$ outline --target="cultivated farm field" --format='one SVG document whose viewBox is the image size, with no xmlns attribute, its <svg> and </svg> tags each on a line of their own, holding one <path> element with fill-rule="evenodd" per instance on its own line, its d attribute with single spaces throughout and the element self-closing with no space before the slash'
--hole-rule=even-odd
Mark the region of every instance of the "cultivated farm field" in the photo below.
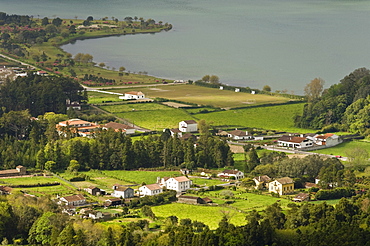
<svg viewBox="0 0 370 246">
<path fill-rule="evenodd" d="M 346 142 L 342 143 L 336 146 L 325 149 L 317 150 L 315 150 L 315 153 L 325 154 L 334 155 L 338 155 L 346 157 L 348 152 L 351 152 L 351 149 L 359 148 L 367 150 L 369 153 L 370 151 L 370 142 L 366 141 L 352 140 L 354 141 Z"/>
<path fill-rule="evenodd" d="M 126 119 L 131 122 L 142 127 L 154 130 L 167 128 L 171 128 L 178 127 L 178 121 L 195 119 L 183 109 L 178 109 L 169 107 L 161 104 L 153 103 L 138 103 L 134 104 L 112 105 L 100 106 L 100 108 L 113 114 L 121 118 Z"/>
<path fill-rule="evenodd" d="M 289 99 L 284 97 L 261 94 L 253 94 L 239 92 L 235 92 L 227 90 L 222 90 L 188 84 L 183 84 L 179 85 L 171 85 L 152 87 L 145 87 L 135 88 L 134 90 L 142 91 L 148 98 L 163 98 L 202 105 L 211 105 L 214 107 L 226 108 L 243 107 L 252 105 L 256 105 L 281 103 L 285 103 L 289 101 Z M 131 91 L 134 89 L 117 89 L 119 88 L 110 90 L 111 91 L 121 93 Z"/>
</svg>

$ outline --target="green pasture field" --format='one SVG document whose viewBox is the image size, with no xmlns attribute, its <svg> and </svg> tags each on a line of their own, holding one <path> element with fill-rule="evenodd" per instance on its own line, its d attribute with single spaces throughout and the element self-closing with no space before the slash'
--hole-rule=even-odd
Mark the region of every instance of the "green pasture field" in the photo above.
<svg viewBox="0 0 370 246">
<path fill-rule="evenodd" d="M 196 114 L 200 112 L 201 111 L 208 110 L 206 111 L 212 112 L 216 110 L 216 109 L 208 107 L 202 107 L 200 108 L 189 108 L 191 109 L 184 108 L 185 111 L 189 113 Z"/>
<path fill-rule="evenodd" d="M 180 172 L 178 171 L 127 171 L 121 170 L 119 171 L 103 171 L 104 174 L 111 177 L 114 177 L 120 180 L 124 180 L 125 181 L 133 184 L 137 184 L 141 185 L 141 183 L 151 184 L 156 183 L 157 179 L 157 177 L 173 177 L 182 176 Z"/>
<path fill-rule="evenodd" d="M 193 184 L 199 185 L 202 186 L 211 186 L 225 183 L 226 182 L 216 179 L 211 179 L 195 178 L 189 178 L 192 180 Z"/>
<path fill-rule="evenodd" d="M 62 182 L 61 180 L 53 176 L 43 177 L 45 176 L 35 176 L 33 177 L 26 177 L 8 178 L 4 178 L 0 179 L 0 183 L 15 185 L 30 185 L 48 183 L 58 182 Z"/>
<path fill-rule="evenodd" d="M 291 104 L 275 106 L 257 107 L 245 109 L 231 110 L 201 114 L 195 114 L 194 117 L 205 120 L 212 123 L 213 126 L 226 127 L 228 128 L 233 127 L 243 127 L 274 130 L 290 132 L 295 132 L 306 133 L 311 131 L 309 130 L 295 127 L 293 120 L 294 116 L 302 113 L 304 102 L 299 104 Z"/>
<path fill-rule="evenodd" d="M 238 226 L 246 224 L 246 219 L 245 221 L 246 214 L 237 211 L 233 209 L 228 207 L 210 206 L 204 206 L 184 204 L 177 203 L 168 204 L 159 206 L 153 206 L 152 210 L 156 216 L 160 219 L 164 219 L 170 216 L 175 216 L 179 218 L 179 220 L 187 218 L 191 219 L 193 221 L 199 221 L 204 223 L 210 227 L 210 229 L 216 229 L 224 214 L 230 216 L 230 223 Z"/>
<path fill-rule="evenodd" d="M 19 63 L 12 61 L 10 61 L 1 57 L 0 58 L 0 66 L 13 66 L 22 67 Z"/>
<path fill-rule="evenodd" d="M 316 150 L 314 152 L 322 154 L 336 155 L 345 156 L 343 157 L 347 156 L 347 153 L 351 151 L 351 149 L 357 148 L 361 148 L 367 150 L 370 154 L 370 143 L 369 141 L 359 140 L 352 140 L 354 141 L 346 142 L 342 143 L 336 146 L 332 147 L 326 149 Z"/>
<path fill-rule="evenodd" d="M 331 200 L 323 200 L 311 201 L 310 203 L 316 204 L 320 204 L 325 202 L 326 203 L 329 205 L 333 205 L 334 206 L 338 204 L 340 200 L 341 199 L 335 199 Z"/>
<path fill-rule="evenodd" d="M 60 184 L 62 185 L 52 186 L 41 187 L 23 188 L 16 188 L 16 190 L 22 190 L 22 191 L 32 195 L 34 195 L 38 197 L 42 196 L 46 196 L 50 195 L 54 197 L 57 195 L 63 196 L 70 195 L 76 190 L 66 186 L 65 184 Z"/>
<path fill-rule="evenodd" d="M 257 94 L 241 93 L 243 92 L 236 93 L 232 91 L 225 90 L 221 90 L 213 88 L 204 87 L 188 84 L 184 84 L 180 85 L 171 85 L 152 87 L 143 87 L 135 89 L 143 92 L 148 98 L 164 98 L 202 105 L 211 105 L 214 107 L 226 108 L 243 107 L 266 104 L 285 103 L 289 101 L 289 99 L 284 97 L 266 95 L 264 94 Z M 133 89 L 118 89 L 118 88 L 111 91 L 122 93 L 132 90 Z"/>
<path fill-rule="evenodd" d="M 100 104 L 104 102 L 102 101 L 120 102 L 122 102 L 122 100 L 121 98 L 120 100 L 118 95 L 113 95 L 104 93 L 96 92 L 89 91 L 88 94 L 88 100 L 90 104 Z"/>
<path fill-rule="evenodd" d="M 114 105 L 100 106 L 100 108 L 118 116 L 118 117 L 126 119 L 131 122 L 142 127 L 151 129 L 156 130 L 161 130 L 167 128 L 173 128 L 178 127 L 178 122 L 185 120 L 190 120 L 195 118 L 182 109 L 178 109 L 155 103 L 140 103 L 136 104 Z"/>
</svg>

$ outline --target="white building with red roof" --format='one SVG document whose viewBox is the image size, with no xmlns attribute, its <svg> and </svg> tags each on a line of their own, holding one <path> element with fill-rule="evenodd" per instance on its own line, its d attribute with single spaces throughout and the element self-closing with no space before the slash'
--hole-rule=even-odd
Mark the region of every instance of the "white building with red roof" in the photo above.
<svg viewBox="0 0 370 246">
<path fill-rule="evenodd" d="M 134 100 L 143 99 L 145 98 L 145 94 L 143 92 L 139 91 L 129 91 L 131 92 L 127 92 L 123 95 L 125 96 L 119 96 L 119 99 L 128 100 Z"/>
<path fill-rule="evenodd" d="M 230 179 L 228 178 L 234 177 L 235 180 L 243 179 L 244 177 L 244 173 L 236 169 L 234 170 L 232 170 L 227 169 L 223 171 L 220 173 L 216 175 L 221 178 L 225 178 Z"/>
<path fill-rule="evenodd" d="M 340 144 L 342 141 L 340 137 L 338 135 L 330 133 L 327 133 L 323 135 L 318 135 L 318 134 L 313 137 L 313 141 L 318 145 L 324 145 L 328 147 L 334 146 Z"/>
<path fill-rule="evenodd" d="M 187 120 L 179 122 L 179 130 L 182 132 L 197 132 L 198 130 L 197 122 L 194 120 Z"/>
<path fill-rule="evenodd" d="M 150 185 L 145 185 L 140 187 L 139 190 L 139 195 L 142 196 L 150 196 L 159 194 L 163 192 L 163 188 L 158 184 L 148 184 Z"/>
<path fill-rule="evenodd" d="M 278 139 L 278 145 L 282 147 L 295 148 L 302 148 L 309 147 L 313 146 L 314 142 L 314 141 L 305 137 L 301 137 L 284 135 Z"/>
<path fill-rule="evenodd" d="M 85 137 L 87 136 L 91 136 L 91 133 L 101 128 L 101 126 L 97 124 L 89 122 L 84 120 L 78 119 L 71 119 L 65 121 L 59 122 L 56 126 L 56 128 L 59 134 L 63 134 L 65 135 L 68 129 L 69 130 L 73 132 L 71 133 L 76 133 L 80 135 Z"/>
<path fill-rule="evenodd" d="M 83 195 L 80 194 L 76 195 L 68 196 L 60 198 L 60 203 L 63 204 L 71 206 L 77 206 L 86 204 L 86 199 Z"/>
<path fill-rule="evenodd" d="M 166 180 L 164 184 L 167 189 L 174 190 L 178 192 L 182 192 L 188 190 L 190 187 L 191 189 L 192 181 L 185 176 L 179 176 L 181 177 L 170 178 Z"/>
<path fill-rule="evenodd" d="M 103 126 L 103 129 L 109 130 L 107 129 L 112 129 L 117 132 L 123 132 L 129 135 L 130 134 L 134 134 L 135 132 L 135 128 L 128 125 L 114 122 L 109 122 Z"/>
</svg>

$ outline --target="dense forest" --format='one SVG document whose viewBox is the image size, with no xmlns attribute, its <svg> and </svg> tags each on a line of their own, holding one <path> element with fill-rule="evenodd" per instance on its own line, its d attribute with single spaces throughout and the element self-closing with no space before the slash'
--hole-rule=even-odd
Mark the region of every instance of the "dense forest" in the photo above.
<svg viewBox="0 0 370 246">
<path fill-rule="evenodd" d="M 296 126 L 304 128 L 320 129 L 324 132 L 330 132 L 342 130 L 349 131 L 366 136 L 370 136 L 370 108 L 369 104 L 370 86 L 370 71 L 365 68 L 359 68 L 354 71 L 341 80 L 340 83 L 333 85 L 329 88 L 323 91 L 321 96 L 313 98 L 309 102 L 305 107 L 302 116 L 297 116 L 295 120 Z"/>
<path fill-rule="evenodd" d="M 124 225 L 114 225 L 95 223 L 93 221 L 76 218 L 70 219 L 68 215 L 60 213 L 55 203 L 45 198 L 24 197 L 22 193 L 6 197 L 0 197 L 0 237 L 4 246 L 10 243 L 37 245 L 60 245 L 93 246 L 97 245 L 122 246 L 147 245 L 155 246 L 194 245 L 204 246 L 227 245 L 283 245 L 287 246 L 294 245 L 369 245 L 370 238 L 369 227 L 370 216 L 369 209 L 370 200 L 369 195 L 358 195 L 350 199 L 342 198 L 335 207 L 325 203 L 317 204 L 305 203 L 301 205 L 291 203 L 289 211 L 283 212 L 278 202 L 269 206 L 263 211 L 252 211 L 246 214 L 246 224 L 242 226 L 235 226 L 228 221 L 232 215 L 225 213 L 216 230 L 211 230 L 208 226 L 201 222 L 188 219 L 179 219 L 175 216 L 168 217 L 163 225 L 157 228 L 149 228 L 149 222 L 146 216 L 155 221 L 156 217 L 151 213 L 150 207 L 145 206 L 141 209 L 144 219 Z"/>
</svg>

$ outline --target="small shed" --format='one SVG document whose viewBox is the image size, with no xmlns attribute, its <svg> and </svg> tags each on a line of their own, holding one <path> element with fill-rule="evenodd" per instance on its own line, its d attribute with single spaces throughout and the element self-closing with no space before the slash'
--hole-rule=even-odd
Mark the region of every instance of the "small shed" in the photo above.
<svg viewBox="0 0 370 246">
<path fill-rule="evenodd" d="M 300 202 L 309 201 L 310 197 L 308 193 L 300 193 L 296 195 L 293 199 L 294 202 Z"/>
</svg>

